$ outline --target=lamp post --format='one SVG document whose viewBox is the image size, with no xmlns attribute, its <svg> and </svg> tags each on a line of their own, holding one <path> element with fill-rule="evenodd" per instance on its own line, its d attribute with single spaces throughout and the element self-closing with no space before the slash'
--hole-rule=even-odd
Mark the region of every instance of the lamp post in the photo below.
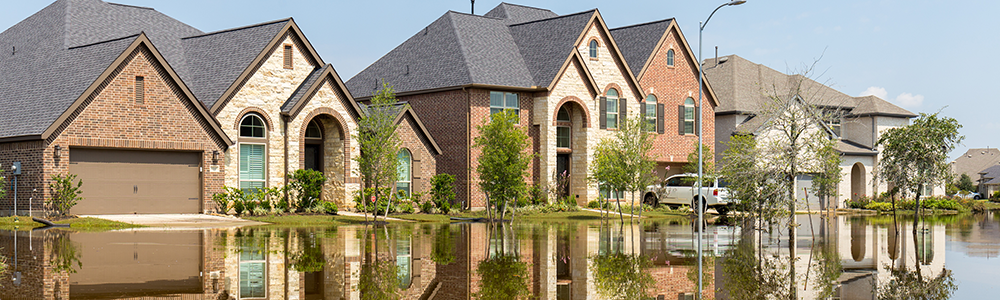
<svg viewBox="0 0 1000 300">
<path fill-rule="evenodd" d="M 715 13 L 723 7 L 744 4 L 747 0 L 733 0 L 717 7 L 704 22 L 699 22 L 699 52 L 696 60 L 698 72 L 699 90 L 699 96 L 697 106 L 697 114 L 698 142 L 697 146 L 698 150 L 698 164 L 697 193 L 695 210 L 697 210 L 698 218 L 697 248 L 698 266 L 697 299 L 702 299 L 703 281 L 703 254 L 702 245 L 705 204 L 702 197 L 704 172 L 703 167 L 703 148 L 702 107 L 704 85 L 703 82 L 703 75 L 701 62 L 702 58 L 702 34 L 705 27 Z"/>
</svg>

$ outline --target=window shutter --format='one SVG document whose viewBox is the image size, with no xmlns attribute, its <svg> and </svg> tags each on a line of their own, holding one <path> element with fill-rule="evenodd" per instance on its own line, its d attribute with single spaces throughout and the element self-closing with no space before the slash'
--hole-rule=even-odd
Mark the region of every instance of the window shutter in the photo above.
<svg viewBox="0 0 1000 300">
<path fill-rule="evenodd" d="M 600 125 L 599 129 L 606 129 L 607 127 L 607 98 L 605 97 L 600 97 L 599 103 L 600 111 L 600 119 L 599 121 Z"/>
<path fill-rule="evenodd" d="M 285 45 L 284 48 L 283 58 L 284 60 L 284 68 L 287 69 L 292 69 L 293 67 L 293 63 L 292 58 L 293 60 L 292 51 L 293 49 L 291 45 Z"/>
<path fill-rule="evenodd" d="M 657 104 L 657 112 L 656 110 L 657 116 L 656 115 L 657 121 L 657 133 L 659 134 L 663 134 L 665 133 L 664 112 L 665 108 L 664 104 Z"/>
<path fill-rule="evenodd" d="M 134 89 L 135 99 L 135 103 L 138 104 L 143 104 L 144 102 L 144 77 L 140 76 L 136 76 L 135 79 Z"/>
<path fill-rule="evenodd" d="M 618 99 L 619 103 L 619 111 L 618 124 L 618 128 L 621 129 L 625 123 L 627 119 L 627 99 L 625 98 L 620 98 Z"/>
<path fill-rule="evenodd" d="M 678 131 L 679 135 L 683 135 L 685 134 L 684 130 L 685 112 L 685 108 L 683 105 L 679 105 L 681 106 L 678 106 Z"/>
<path fill-rule="evenodd" d="M 640 118 L 643 122 L 644 123 L 646 123 L 646 103 L 645 101 L 641 101 L 640 104 L 639 112 Z"/>
</svg>

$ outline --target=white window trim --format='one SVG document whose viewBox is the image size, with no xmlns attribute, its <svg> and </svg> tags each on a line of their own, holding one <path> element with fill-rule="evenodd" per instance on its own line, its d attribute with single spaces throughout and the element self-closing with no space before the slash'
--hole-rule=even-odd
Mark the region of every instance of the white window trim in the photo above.
<svg viewBox="0 0 1000 300">
<path fill-rule="evenodd" d="M 242 168 L 242 162 L 239 162 L 238 169 L 239 185 L 242 190 L 242 182 L 262 182 L 264 187 L 268 187 L 268 171 L 269 167 L 268 160 L 269 162 L 268 153 L 268 144 L 259 142 L 240 142 L 239 145 L 262 145 L 264 149 L 263 152 L 263 178 L 262 180 L 245 180 L 242 175 Z M 243 155 L 238 155 L 238 158 L 242 156 Z M 240 151 L 242 151 L 242 147 L 240 147 Z M 258 137 L 253 139 L 259 139 Z"/>
<path fill-rule="evenodd" d="M 692 134 L 696 134 L 696 129 L 697 131 L 696 125 L 697 113 L 696 104 L 688 104 L 686 99 L 693 99 L 689 97 L 686 98 L 683 106 L 685 107 L 685 117 L 684 121 L 685 125 L 685 134 Z M 687 109 L 691 109 L 693 118 L 689 119 L 687 117 Z M 689 133 L 686 129 L 687 122 L 691 122 L 692 126 L 691 127 L 691 132 Z"/>
</svg>

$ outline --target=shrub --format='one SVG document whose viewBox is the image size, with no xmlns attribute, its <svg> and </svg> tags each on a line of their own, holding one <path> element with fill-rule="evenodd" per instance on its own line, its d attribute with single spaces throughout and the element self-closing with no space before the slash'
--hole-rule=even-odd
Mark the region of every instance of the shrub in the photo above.
<svg viewBox="0 0 1000 300">
<path fill-rule="evenodd" d="M 323 201 L 321 205 L 324 209 L 324 213 L 329 214 L 337 214 L 339 210 L 338 209 L 338 205 L 334 202 Z"/>
<path fill-rule="evenodd" d="M 287 201 L 282 197 L 281 193 L 282 189 L 277 187 L 267 188 L 256 188 L 244 190 L 223 186 L 223 192 L 215 194 L 212 197 L 220 212 L 226 213 L 230 207 L 234 210 L 237 215 L 251 214 L 254 215 L 262 215 L 287 212 Z"/>
<path fill-rule="evenodd" d="M 1000 191 L 998 191 L 994 193 L 991 197 L 991 199 L 996 200 L 1000 200 Z"/>
<path fill-rule="evenodd" d="M 66 175 L 56 174 L 51 176 L 52 181 L 49 186 L 53 193 L 52 197 L 48 202 L 54 211 L 60 215 L 64 215 L 81 200 L 84 199 L 79 195 L 83 192 L 80 189 L 83 183 L 82 180 L 76 181 L 77 174 L 64 174 Z"/>
<path fill-rule="evenodd" d="M 428 200 L 419 204 L 420 211 L 423 213 L 432 213 L 435 207 L 433 201 L 429 200 Z"/>
<path fill-rule="evenodd" d="M 398 207 L 398 210 L 403 213 L 411 214 L 415 212 L 415 208 L 411 202 L 403 202 L 405 203 L 401 203 Z"/>
<path fill-rule="evenodd" d="M 592 209 L 596 209 L 600 208 L 601 204 L 597 201 L 596 201 L 593 200 L 588 202 L 587 207 Z"/>
<path fill-rule="evenodd" d="M 891 203 L 883 202 L 871 202 L 866 205 L 865 209 L 881 211 L 891 211 L 892 209 L 892 205 Z"/>
<path fill-rule="evenodd" d="M 360 212 L 366 212 L 376 214 L 384 214 L 388 205 L 388 197 L 382 197 L 371 203 L 371 197 L 374 193 L 375 188 L 366 188 L 363 193 L 359 193 L 355 198 L 355 202 L 356 204 L 355 209 Z M 381 195 L 390 195 L 392 189 L 388 188 L 382 188 Z M 389 213 L 395 212 L 395 206 L 389 208 Z M 368 201 L 364 203 L 361 201 Z"/>
<path fill-rule="evenodd" d="M 431 191 L 432 199 L 437 209 L 446 214 L 451 211 L 451 204 L 455 197 L 454 188 L 453 184 L 455 180 L 455 176 L 445 173 L 440 173 L 431 178 L 431 183 L 432 187 Z"/>
<path fill-rule="evenodd" d="M 547 194 L 540 186 L 536 185 L 531 185 L 528 191 L 528 199 L 531 204 L 541 204 L 548 203 L 548 198 Z"/>
<path fill-rule="evenodd" d="M 296 199 L 296 203 L 294 203 L 296 210 L 301 211 L 316 206 L 321 194 L 323 184 L 326 180 L 321 171 L 311 170 L 305 170 L 301 169 L 287 175 L 289 179 L 288 187 Z"/>
</svg>

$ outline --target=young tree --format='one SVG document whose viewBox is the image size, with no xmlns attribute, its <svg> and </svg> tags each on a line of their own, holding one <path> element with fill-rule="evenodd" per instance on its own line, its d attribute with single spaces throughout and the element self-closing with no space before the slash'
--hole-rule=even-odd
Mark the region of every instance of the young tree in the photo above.
<svg viewBox="0 0 1000 300">
<path fill-rule="evenodd" d="M 361 198 L 367 221 L 368 206 L 366 196 L 374 196 L 376 200 L 382 197 L 386 197 L 388 201 L 385 214 L 387 216 L 391 203 L 392 188 L 397 177 L 398 162 L 397 158 L 401 142 L 396 131 L 397 127 L 395 120 L 398 111 L 406 107 L 396 107 L 394 88 L 384 83 L 382 88 L 375 93 L 367 109 L 358 122 L 358 133 L 353 136 L 360 146 L 360 155 L 353 159 L 357 162 L 362 183 Z M 386 195 L 381 195 L 384 188 L 389 188 L 390 192 Z M 373 216 L 377 218 L 377 209 Z M 371 190 L 371 195 L 365 192 Z"/>
<path fill-rule="evenodd" d="M 916 204 L 916 212 L 919 216 L 920 198 L 926 186 L 934 186 L 940 184 L 948 177 L 950 170 L 947 160 L 948 154 L 965 138 L 959 134 L 959 130 L 962 126 L 955 119 L 948 117 L 939 117 L 938 113 L 930 114 L 921 113 L 910 125 L 889 129 L 882 133 L 876 145 L 883 148 L 882 154 L 877 166 L 876 179 L 892 184 L 897 187 L 904 197 L 913 193 Z M 914 218 L 914 230 L 916 230 L 917 218 Z M 893 199 L 893 206 L 895 211 L 895 199 Z"/>
<path fill-rule="evenodd" d="M 636 195 L 643 191 L 655 181 L 655 171 L 656 163 L 651 154 L 654 136 L 650 132 L 648 125 L 640 116 L 635 116 L 626 119 L 612 135 L 604 138 L 600 141 L 595 149 L 595 156 L 591 167 L 592 179 L 614 193 L 621 191 L 627 191 L 631 193 L 631 202 L 634 211 Z M 619 201 L 618 210 L 622 221 L 621 210 Z M 642 210 L 640 205 L 640 218 Z"/>
<path fill-rule="evenodd" d="M 963 191 L 970 192 L 975 191 L 975 187 L 972 181 L 970 176 L 968 174 L 962 173 L 956 185 L 956 187 Z"/>
<path fill-rule="evenodd" d="M 528 174 L 527 170 L 533 154 L 526 153 L 525 149 L 529 149 L 528 135 L 521 129 L 513 125 L 517 122 L 518 115 L 512 111 L 506 110 L 487 117 L 484 124 L 477 127 L 480 133 L 475 139 L 475 147 L 481 148 L 482 152 L 479 157 L 477 171 L 480 179 L 479 186 L 487 195 L 487 211 L 503 220 L 505 216 L 508 204 L 526 193 L 527 189 L 525 178 Z M 492 206 L 496 211 L 491 211 Z"/>
</svg>

